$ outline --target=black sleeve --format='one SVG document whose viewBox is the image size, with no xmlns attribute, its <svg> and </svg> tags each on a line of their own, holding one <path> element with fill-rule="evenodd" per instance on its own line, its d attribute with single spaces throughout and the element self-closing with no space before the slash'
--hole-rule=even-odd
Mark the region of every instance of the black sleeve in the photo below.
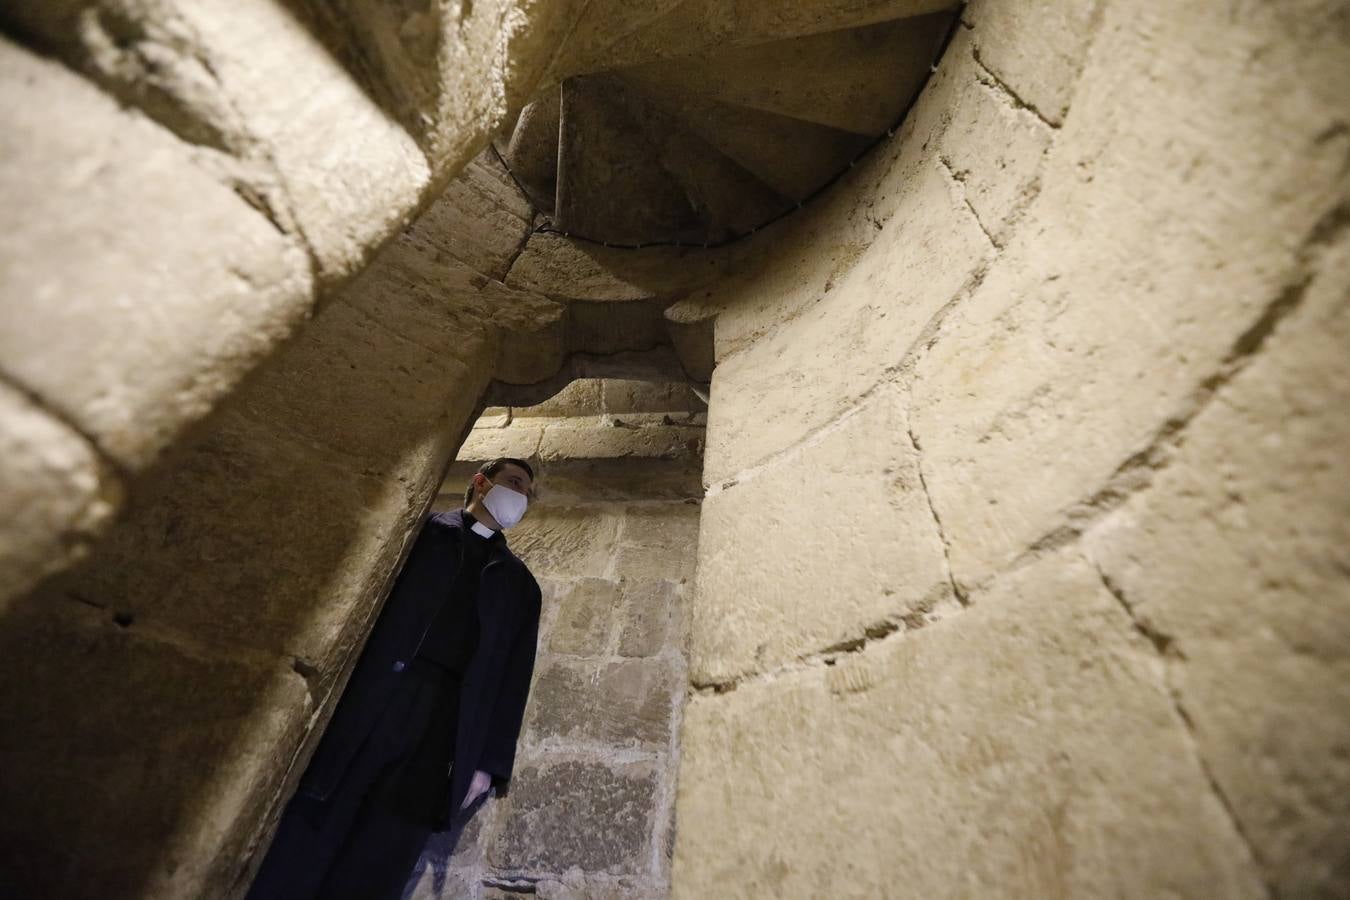
<svg viewBox="0 0 1350 900">
<path fill-rule="evenodd" d="M 532 602 L 507 652 L 504 656 L 498 691 L 495 698 L 486 741 L 478 768 L 493 775 L 493 786 L 499 795 L 504 794 L 513 771 L 516 749 L 533 674 L 538 631 L 537 605 Z"/>
</svg>

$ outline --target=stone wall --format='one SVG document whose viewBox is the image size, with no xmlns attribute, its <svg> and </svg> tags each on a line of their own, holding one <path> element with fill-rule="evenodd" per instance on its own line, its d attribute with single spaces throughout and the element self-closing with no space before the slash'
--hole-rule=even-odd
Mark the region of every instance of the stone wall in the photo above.
<svg viewBox="0 0 1350 900">
<path fill-rule="evenodd" d="M 668 894 L 677 747 L 675 737 L 686 690 L 683 609 L 692 578 L 697 545 L 703 417 L 698 400 L 682 385 L 586 378 L 539 407 L 488 409 L 468 438 L 436 504 L 440 509 L 461 507 L 463 488 L 479 463 L 500 454 L 526 456 L 534 463 L 541 498 L 508 537 L 544 588 L 544 607 L 534 681 L 509 796 L 487 804 L 450 858 L 433 838 L 412 881 L 414 900 L 490 898 L 527 891 L 546 898 L 659 897 Z"/>
<path fill-rule="evenodd" d="M 675 897 L 1175 897 L 1350 896 L 1345 837 L 1350 831 L 1350 636 L 1348 406 L 1350 159 L 1350 26 L 1343 3 L 1064 2 L 1037 4 L 973 2 L 937 74 L 899 135 L 808 215 L 760 236 L 767 256 L 674 312 L 717 319 L 690 666 L 696 691 L 684 718 L 674 885 Z"/>
</svg>

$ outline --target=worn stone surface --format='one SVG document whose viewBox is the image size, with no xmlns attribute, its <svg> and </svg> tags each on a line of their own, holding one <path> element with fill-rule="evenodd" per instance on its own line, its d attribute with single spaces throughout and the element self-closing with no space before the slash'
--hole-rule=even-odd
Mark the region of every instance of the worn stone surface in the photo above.
<svg viewBox="0 0 1350 900">
<path fill-rule="evenodd" d="M 1071 524 L 1120 471 L 1195 409 L 1210 379 L 1247 353 L 1252 339 L 1307 275 L 1297 250 L 1346 199 L 1344 139 L 1325 140 L 1337 104 L 1323 85 L 1350 76 L 1350 55 L 1329 35 L 1289 41 L 1283 14 L 1269 8 L 1229 21 L 1215 8 L 1111 7 L 1076 92 L 1078 99 L 1046 161 L 1042 189 L 1007 248 L 977 290 L 945 319 L 933 347 L 918 364 L 914 393 L 913 428 L 933 473 L 928 482 L 950 540 L 957 583 L 978 583 L 1041 538 Z M 1235 128 L 1252 135 L 1236 150 L 1230 140 Z M 1196 90 L 1178 90 L 1204 70 Z M 1147 66 L 1153 78 L 1124 77 Z"/>
<path fill-rule="evenodd" d="M 1049 3 L 1030 6 L 1017 6 L 985 0 L 974 0 L 963 12 L 963 19 L 974 26 L 977 58 L 992 79 L 1012 87 L 1031 111 L 1054 125 L 1062 122 L 1069 109 L 1078 75 L 1083 66 L 1087 48 L 1100 23 L 1106 3 L 1101 0 L 1086 0 L 1074 3 Z"/>
<path fill-rule="evenodd" d="M 512 548 L 534 567 L 559 574 L 604 576 L 610 571 L 613 553 L 612 547 L 619 523 L 616 515 L 580 507 L 551 507 L 547 521 L 528 518 L 512 530 L 511 539 Z"/>
<path fill-rule="evenodd" d="M 656 776 L 650 763 L 617 766 L 561 761 L 548 765 L 526 768 L 517 775 L 518 783 L 509 797 L 511 814 L 506 827 L 488 852 L 492 864 L 509 869 L 545 869 L 562 872 L 574 866 L 584 870 L 616 874 L 641 872 L 646 866 L 645 854 Z M 578 829 L 577 822 L 592 823 L 590 828 Z"/>
<path fill-rule="evenodd" d="M 1089 896 L 1264 896 L 1244 846 L 1203 774 L 1188 728 L 1161 682 L 1157 655 L 1086 562 L 1069 554 L 1053 556 L 980 594 L 973 608 L 922 631 L 872 643 L 832 665 L 816 665 L 720 694 L 697 695 L 685 711 L 673 897 L 872 896 L 890 895 L 899 884 L 912 896 L 1084 897 Z"/>
<path fill-rule="evenodd" d="M 531 741 L 536 743 L 566 739 L 616 747 L 631 746 L 646 748 L 664 747 L 669 742 L 675 683 L 675 668 L 669 660 L 628 660 L 612 663 L 600 663 L 559 658 L 542 667 L 536 677 L 527 725 Z"/>
<path fill-rule="evenodd" d="M 814 442 L 708 498 L 703 502 L 696 614 L 691 619 L 691 673 L 696 682 L 721 681 L 746 671 L 761 671 L 863 635 L 867 630 L 897 628 L 905 616 L 922 615 L 951 598 L 943 547 L 918 470 L 918 457 L 909 439 L 901 395 L 889 388 Z"/>
<path fill-rule="evenodd" d="M 203 884 L 222 892 L 235 876 L 233 867 L 265 812 L 265 799 L 285 772 L 275 764 L 276 747 L 295 743 L 309 713 L 309 697 L 303 680 L 278 660 L 216 653 L 210 645 L 158 630 L 114 608 L 99 608 L 65 597 L 37 597 L 9 606 L 0 638 L 0 670 L 8 689 L 0 693 L 0 763 L 8 774 L 0 788 L 6 814 L 0 826 L 0 869 L 17 882 L 15 896 L 193 896 Z"/>
<path fill-rule="evenodd" d="M 1350 308 L 1344 289 L 1350 281 L 1350 242 L 1341 228 L 1331 244 L 1316 247 L 1310 265 L 1314 272 L 1298 303 L 1267 337 L 1260 355 L 1228 382 L 1187 426 L 1169 460 L 1148 485 L 1087 535 L 1086 546 L 1138 621 L 1164 647 L 1171 688 L 1193 724 L 1197 745 L 1277 896 L 1341 896 L 1350 886 L 1350 871 L 1338 850 L 1350 825 L 1350 803 L 1343 788 L 1350 776 L 1344 748 L 1350 745 L 1350 720 L 1336 712 L 1350 707 L 1350 582 L 1346 578 L 1350 528 L 1350 467 L 1342 450 L 1350 439 L 1350 374 L 1343 361 L 1350 338 Z"/>
<path fill-rule="evenodd" d="M 99 457 L 96 451 L 78 434 L 9 387 L 0 385 L 0 456 L 6 463 L 0 474 L 0 501 L 10 512 L 0 530 L 0 570 L 5 573 L 0 585 L 0 611 L 6 601 L 32 588 L 42 577 L 87 554 L 89 545 L 105 528 L 122 501 L 122 482 Z"/>
<path fill-rule="evenodd" d="M 577 581 L 557 602 L 559 606 L 549 638 L 548 647 L 553 653 L 572 654 L 593 654 L 607 650 L 612 627 L 618 615 L 619 589 L 615 582 L 597 578 L 585 578 Z"/>
<path fill-rule="evenodd" d="M 629 578 L 622 583 L 623 609 L 619 635 L 618 654 L 627 657 L 644 657 L 658 655 L 668 646 L 678 619 L 676 586 L 672 581 Z"/>
<path fill-rule="evenodd" d="M 198 419 L 308 313 L 312 297 L 307 255 L 229 188 L 219 184 L 191 162 L 187 148 L 169 133 L 131 114 L 60 65 L 0 41 L 0 161 L 0 193 L 12 209 L 21 210 L 26 225 L 0 234 L 0 290 L 6 299 L 0 317 L 0 368 L 92 439 L 118 464 L 142 468 L 188 423 Z"/>
<path fill-rule="evenodd" d="M 710 485 L 732 478 L 734 473 L 806 438 L 853 405 L 899 364 L 935 312 L 954 298 L 989 247 L 987 240 L 961 202 L 959 189 L 933 159 L 907 185 L 906 215 L 895 216 L 881 231 L 876 243 L 832 284 L 829 270 L 817 269 L 810 274 L 818 302 L 740 352 L 722 359 L 713 374 L 705 481 Z"/>
</svg>

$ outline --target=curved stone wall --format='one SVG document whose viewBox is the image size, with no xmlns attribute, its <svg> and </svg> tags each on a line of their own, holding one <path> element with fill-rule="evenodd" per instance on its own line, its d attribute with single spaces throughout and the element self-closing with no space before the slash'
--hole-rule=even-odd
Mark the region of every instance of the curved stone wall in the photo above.
<svg viewBox="0 0 1350 900">
<path fill-rule="evenodd" d="M 682 304 L 687 314 L 715 315 L 717 359 L 710 401 L 698 585 L 692 609 L 691 698 L 683 730 L 674 893 L 675 897 L 832 897 L 1345 896 L 1347 870 L 1350 596 L 1343 549 L 1350 537 L 1350 468 L 1339 450 L 1350 436 L 1347 180 L 1350 49 L 1343 5 L 1103 3 L 975 4 L 903 134 L 750 271 Z"/>
<path fill-rule="evenodd" d="M 246 885 L 253 854 L 305 759 L 415 524 L 481 408 L 539 402 L 576 377 L 711 378 L 697 589 L 689 598 L 691 696 L 684 722 L 673 885 L 675 896 L 1339 896 L 1346 892 L 1349 601 L 1346 325 L 1350 30 L 1340 4 L 975 3 L 905 127 L 815 205 L 721 252 L 610 250 L 536 232 L 535 212 L 485 145 L 535 89 L 573 73 L 933 11 L 925 2 L 773 4 L 435 3 L 419 11 L 379 4 L 19 4 L 0 16 L 20 44 L 0 42 L 0 193 L 29 225 L 0 235 L 3 496 L 16 513 L 0 526 L 0 770 L 0 859 L 21 884 L 61 896 L 234 896 Z"/>
</svg>

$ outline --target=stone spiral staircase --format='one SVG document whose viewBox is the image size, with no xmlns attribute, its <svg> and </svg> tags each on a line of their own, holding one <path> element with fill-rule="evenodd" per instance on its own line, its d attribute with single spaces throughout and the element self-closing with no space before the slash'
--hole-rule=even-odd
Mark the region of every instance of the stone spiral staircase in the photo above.
<svg viewBox="0 0 1350 900">
<path fill-rule="evenodd" d="M 902 118 L 923 84 L 954 25 L 954 12 L 943 11 L 743 45 L 721 45 L 686 55 L 566 77 L 525 107 L 512 128 L 493 142 L 495 150 L 545 220 L 538 229 L 610 246 L 721 245 L 753 232 L 795 209 L 823 189 Z"/>
</svg>

